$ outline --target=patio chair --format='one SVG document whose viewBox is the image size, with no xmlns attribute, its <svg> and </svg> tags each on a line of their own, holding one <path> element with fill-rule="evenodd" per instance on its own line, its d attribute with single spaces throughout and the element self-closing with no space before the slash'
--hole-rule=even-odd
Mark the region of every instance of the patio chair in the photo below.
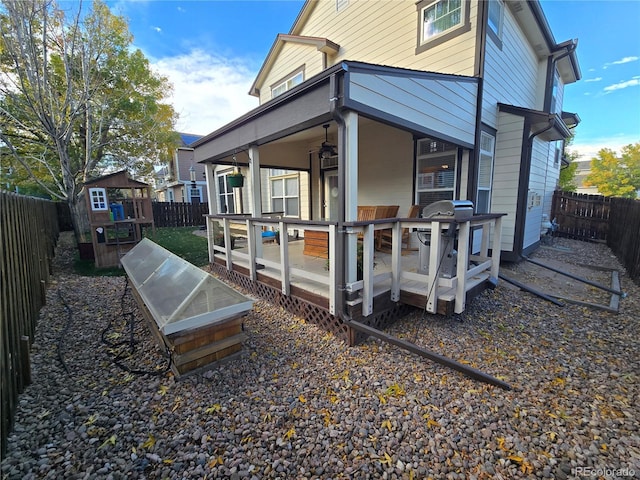
<svg viewBox="0 0 640 480">
<path fill-rule="evenodd" d="M 376 219 L 382 219 L 393 218 L 397 217 L 397 214 L 399 209 L 399 205 L 376 206 Z M 380 251 L 381 247 L 382 237 L 384 232 L 388 232 L 389 235 L 391 235 L 391 229 L 377 230 L 374 235 L 376 249 Z"/>
<path fill-rule="evenodd" d="M 402 254 L 406 254 L 412 251 L 416 251 L 418 247 L 411 247 L 410 242 L 411 236 L 408 228 L 403 228 L 401 236 L 401 250 Z M 384 230 L 379 233 L 381 233 L 379 250 L 387 252 L 391 252 L 392 238 L 392 230 Z M 406 218 L 418 218 L 421 209 L 419 205 L 412 205 L 409 210 Z"/>
</svg>

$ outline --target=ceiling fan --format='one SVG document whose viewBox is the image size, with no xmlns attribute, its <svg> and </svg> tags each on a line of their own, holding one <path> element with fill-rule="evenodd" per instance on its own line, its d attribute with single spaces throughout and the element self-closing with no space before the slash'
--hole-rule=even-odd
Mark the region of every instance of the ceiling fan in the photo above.
<svg viewBox="0 0 640 480">
<path fill-rule="evenodd" d="M 336 150 L 336 147 L 328 142 L 328 132 L 329 124 L 324 124 L 322 128 L 325 128 L 325 140 L 322 144 L 318 152 L 318 155 L 321 160 L 330 158 L 337 157 L 338 154 Z"/>
</svg>

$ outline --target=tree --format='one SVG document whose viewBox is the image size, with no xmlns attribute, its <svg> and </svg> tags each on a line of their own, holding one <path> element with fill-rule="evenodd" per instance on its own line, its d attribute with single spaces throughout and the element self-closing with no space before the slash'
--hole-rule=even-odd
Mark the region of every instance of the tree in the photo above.
<svg viewBox="0 0 640 480">
<path fill-rule="evenodd" d="M 569 148 L 573 142 L 574 137 L 573 135 L 565 142 L 563 156 L 569 163 L 565 166 L 561 167 L 558 182 L 558 188 L 563 191 L 570 192 L 575 192 L 577 189 L 577 185 L 575 181 L 575 176 L 578 164 L 574 162 L 579 154 L 574 151 L 570 151 Z"/>
<path fill-rule="evenodd" d="M 590 166 L 592 172 L 585 178 L 585 185 L 597 187 L 599 192 L 606 196 L 615 196 L 629 198 L 636 198 L 640 189 L 640 142 L 634 144 L 630 144 L 622 148 L 622 153 L 619 158 L 613 150 L 605 148 L 599 151 L 597 157 L 592 158 Z"/>
<path fill-rule="evenodd" d="M 84 198 L 84 182 L 105 172 L 105 168 L 117 169 L 128 168 L 138 175 L 147 173 L 178 144 L 174 128 L 176 115 L 172 107 L 162 101 L 170 88 L 167 80 L 151 71 L 148 61 L 140 51 L 131 49 L 132 38 L 125 20 L 112 14 L 106 5 L 99 1 L 93 2 L 89 11 L 80 3 L 64 3 L 67 12 L 49 0 L 12 0 L 3 2 L 0 11 L 0 66 L 0 138 L 3 170 L 9 166 L 26 174 L 53 198 L 65 200 L 69 204 L 77 240 L 86 241 L 87 221 Z"/>
</svg>

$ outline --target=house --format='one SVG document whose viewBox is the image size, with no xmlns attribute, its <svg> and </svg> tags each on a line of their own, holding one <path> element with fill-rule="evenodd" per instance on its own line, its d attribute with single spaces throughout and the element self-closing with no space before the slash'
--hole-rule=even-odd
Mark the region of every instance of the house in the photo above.
<svg viewBox="0 0 640 480">
<path fill-rule="evenodd" d="M 221 218 L 221 198 L 243 208 L 233 212 L 245 214 L 249 241 L 247 276 L 256 282 L 255 259 L 269 267 L 255 233 L 268 225 L 261 213 L 272 208 L 265 198 L 265 172 L 301 172 L 305 177 L 292 192 L 272 189 L 269 194 L 298 202 L 298 214 L 280 218 L 279 227 L 326 232 L 331 269 L 338 287 L 329 286 L 329 311 L 341 316 L 343 306 L 360 301 L 364 317 L 377 310 L 371 300 L 384 288 L 376 280 L 370 239 L 383 227 L 393 232 L 390 298 L 395 303 L 407 298 L 406 282 L 418 280 L 400 266 L 400 232 L 431 229 L 431 260 L 438 260 L 440 232 L 447 230 L 441 223 L 404 218 L 412 205 L 427 207 L 437 201 L 471 200 L 475 216 L 461 226 L 457 238 L 458 264 L 454 281 L 437 280 L 438 272 L 429 272 L 426 292 L 427 310 L 436 312 L 434 287 L 455 290 L 455 311 L 461 311 L 474 283 L 466 265 L 484 265 L 497 276 L 496 259 L 516 260 L 539 246 L 543 214 L 549 214 L 558 175 L 563 142 L 579 119 L 577 115 L 562 111 L 563 88 L 581 78 L 576 52 L 577 41 L 556 42 L 538 1 L 512 0 L 436 0 L 376 2 L 341 0 L 335 1 L 306 1 L 289 34 L 278 34 L 249 92 L 261 99 L 259 107 L 193 143 L 195 161 L 206 165 L 212 226 L 221 222 L 226 232 L 230 219 Z M 358 216 L 359 205 L 397 206 L 398 218 L 361 223 Z M 284 258 L 290 248 L 285 245 L 273 267 L 281 270 L 280 287 L 286 297 L 292 292 L 286 278 L 292 271 Z M 243 171 L 247 179 L 242 189 L 230 188 L 220 177 L 232 168 Z M 361 283 L 356 278 L 357 234 L 364 239 L 364 277 Z M 215 263 L 217 252 L 224 252 L 227 271 L 234 270 L 231 252 L 214 249 L 209 253 Z"/>
<path fill-rule="evenodd" d="M 193 149 L 189 145 L 202 137 L 198 135 L 179 133 L 180 145 L 175 151 L 169 164 L 155 172 L 156 182 L 155 194 L 158 200 L 164 202 L 173 202 L 198 203 L 207 201 L 207 197 L 204 193 L 206 186 L 204 167 L 194 161 Z"/>
</svg>

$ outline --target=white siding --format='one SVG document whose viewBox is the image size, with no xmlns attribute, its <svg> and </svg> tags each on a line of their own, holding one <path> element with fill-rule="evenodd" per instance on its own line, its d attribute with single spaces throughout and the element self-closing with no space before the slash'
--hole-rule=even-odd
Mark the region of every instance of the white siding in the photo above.
<svg viewBox="0 0 640 480">
<path fill-rule="evenodd" d="M 450 138 L 460 140 L 470 145 L 474 144 L 475 128 L 475 111 L 477 87 L 475 83 L 451 80 L 439 80 L 414 77 L 410 78 L 381 74 L 372 75 L 367 73 L 351 72 L 349 98 L 389 115 L 404 119 Z"/>
<path fill-rule="evenodd" d="M 544 206 L 545 186 L 546 187 L 549 152 L 549 143 L 534 138 L 533 146 L 528 192 L 537 198 L 536 205 L 532 206 L 528 205 L 525 222 L 523 245 L 523 250 L 539 241 L 540 237 L 540 231 Z"/>
<path fill-rule="evenodd" d="M 521 154 L 524 118 L 504 113 L 500 113 L 498 117 L 498 131 L 496 139 L 496 153 L 495 157 L 491 211 L 508 214 L 503 218 L 502 229 L 502 251 L 513 251 L 515 228 L 516 206 L 518 191 L 518 183 L 521 159 Z"/>
<path fill-rule="evenodd" d="M 486 41 L 486 58 L 484 71 L 485 77 L 483 96 L 483 122 L 495 128 L 497 120 L 497 103 L 503 103 L 531 109 L 542 109 L 542 105 L 547 61 L 539 59 L 512 15 L 509 8 L 505 8 L 502 49 L 501 51 L 489 36 Z"/>
</svg>

